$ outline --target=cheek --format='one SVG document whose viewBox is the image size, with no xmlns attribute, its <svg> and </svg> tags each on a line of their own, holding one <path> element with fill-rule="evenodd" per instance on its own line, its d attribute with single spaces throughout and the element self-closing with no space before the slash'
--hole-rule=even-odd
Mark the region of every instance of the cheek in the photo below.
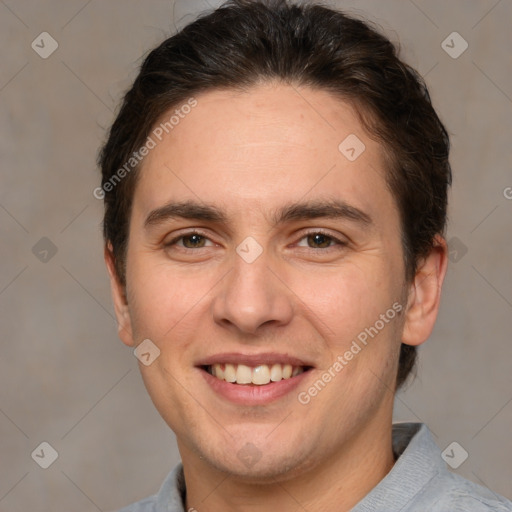
<svg viewBox="0 0 512 512">
<path fill-rule="evenodd" d="M 373 323 L 397 300 L 395 287 L 389 278 L 390 272 L 385 270 L 379 265 L 375 267 L 368 265 L 354 265 L 350 264 L 335 271 L 311 273 L 300 279 L 291 287 L 295 290 L 301 290 L 297 294 L 303 301 L 308 310 L 313 313 L 318 319 L 316 323 L 326 336 L 341 343 Z"/>
<path fill-rule="evenodd" d="M 131 292 L 129 296 L 132 327 L 139 338 L 150 338 L 156 342 L 172 335 L 172 331 L 179 329 L 193 310 L 199 303 L 208 288 L 208 283 L 202 283 L 200 276 L 195 276 L 193 271 L 187 271 L 187 278 L 164 264 L 156 262 L 151 258 L 139 254 L 137 258 L 132 258 L 131 264 L 127 270 Z"/>
<path fill-rule="evenodd" d="M 400 269 L 380 264 L 375 265 L 347 266 L 327 278 L 311 277 L 307 280 L 309 284 L 304 286 L 301 296 L 308 296 L 307 307 L 316 314 L 308 317 L 322 336 L 325 356 L 322 371 L 334 373 L 336 383 L 331 389 L 334 394 L 336 389 L 349 390 L 349 394 L 356 402 L 364 395 L 370 393 L 371 386 L 381 387 L 381 382 L 387 382 L 391 388 L 394 378 L 400 344 L 400 330 L 402 315 L 395 310 L 401 306 L 401 282 Z M 321 400 L 329 400 L 328 392 Z"/>
</svg>

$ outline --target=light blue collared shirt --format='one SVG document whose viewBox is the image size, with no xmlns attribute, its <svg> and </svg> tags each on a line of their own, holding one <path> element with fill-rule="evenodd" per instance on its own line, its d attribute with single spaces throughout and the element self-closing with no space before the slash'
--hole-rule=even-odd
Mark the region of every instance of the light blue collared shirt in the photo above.
<svg viewBox="0 0 512 512">
<path fill-rule="evenodd" d="M 351 512 L 512 512 L 512 502 L 449 471 L 426 425 L 419 423 L 399 423 L 393 425 L 393 451 L 398 458 L 391 470 L 377 486 L 353 508 Z M 185 484 L 182 465 L 178 464 L 165 480 L 157 494 L 120 510 L 119 512 L 185 512 L 183 497 L 185 493 Z"/>
</svg>

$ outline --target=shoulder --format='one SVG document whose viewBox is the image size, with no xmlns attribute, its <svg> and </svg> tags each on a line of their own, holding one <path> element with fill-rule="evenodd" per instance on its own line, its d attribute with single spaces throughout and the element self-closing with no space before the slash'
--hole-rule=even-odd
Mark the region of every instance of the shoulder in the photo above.
<svg viewBox="0 0 512 512">
<path fill-rule="evenodd" d="M 489 489 L 476 484 L 456 474 L 447 471 L 439 474 L 431 481 L 431 485 L 427 486 L 421 494 L 425 499 L 425 504 L 429 503 L 430 512 L 512 512 L 512 502 L 505 498 L 493 492 Z M 422 501 L 419 496 L 419 501 Z"/>
<path fill-rule="evenodd" d="M 183 473 L 183 468 L 180 462 L 168 475 L 162 484 L 158 493 L 127 506 L 114 512 L 184 512 L 183 500 L 183 496 L 185 492 L 185 485 Z"/>
<path fill-rule="evenodd" d="M 360 511 L 399 510 L 403 512 L 512 512 L 512 502 L 484 487 L 472 482 L 449 470 L 440 450 L 425 424 L 402 423 L 393 425 L 393 447 L 397 460 L 390 472 L 361 504 Z"/>
<path fill-rule="evenodd" d="M 157 501 L 156 500 L 157 496 L 154 495 L 132 504 L 115 512 L 157 512 L 156 505 Z"/>
</svg>

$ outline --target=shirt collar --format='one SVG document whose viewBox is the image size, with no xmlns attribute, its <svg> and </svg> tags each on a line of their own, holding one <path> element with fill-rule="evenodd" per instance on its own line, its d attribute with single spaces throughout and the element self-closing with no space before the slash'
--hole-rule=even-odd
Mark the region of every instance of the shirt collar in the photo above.
<svg viewBox="0 0 512 512">
<path fill-rule="evenodd" d="M 435 443 L 430 432 L 425 424 L 417 423 L 395 423 L 393 427 L 392 436 L 394 452 L 398 458 L 390 472 L 354 508 L 352 512 L 374 512 L 378 510 L 401 510 L 409 503 L 441 472 L 446 471 L 439 449 Z"/>
</svg>

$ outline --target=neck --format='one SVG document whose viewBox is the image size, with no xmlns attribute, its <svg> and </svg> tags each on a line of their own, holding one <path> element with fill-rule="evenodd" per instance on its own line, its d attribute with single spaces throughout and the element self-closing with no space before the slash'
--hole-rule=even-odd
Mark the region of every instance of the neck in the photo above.
<svg viewBox="0 0 512 512">
<path fill-rule="evenodd" d="M 306 471 L 290 478 L 284 475 L 281 480 L 275 479 L 268 484 L 253 483 L 219 471 L 181 447 L 186 485 L 187 489 L 186 510 L 195 510 L 199 512 L 261 512 L 269 510 L 279 510 L 283 512 L 295 512 L 300 509 L 309 511 L 336 512 L 349 511 L 375 487 L 393 467 L 394 461 L 391 438 L 392 423 L 390 417 L 385 425 L 377 421 L 375 426 L 369 425 L 364 430 L 353 436 L 332 453 L 330 457 Z"/>
</svg>

